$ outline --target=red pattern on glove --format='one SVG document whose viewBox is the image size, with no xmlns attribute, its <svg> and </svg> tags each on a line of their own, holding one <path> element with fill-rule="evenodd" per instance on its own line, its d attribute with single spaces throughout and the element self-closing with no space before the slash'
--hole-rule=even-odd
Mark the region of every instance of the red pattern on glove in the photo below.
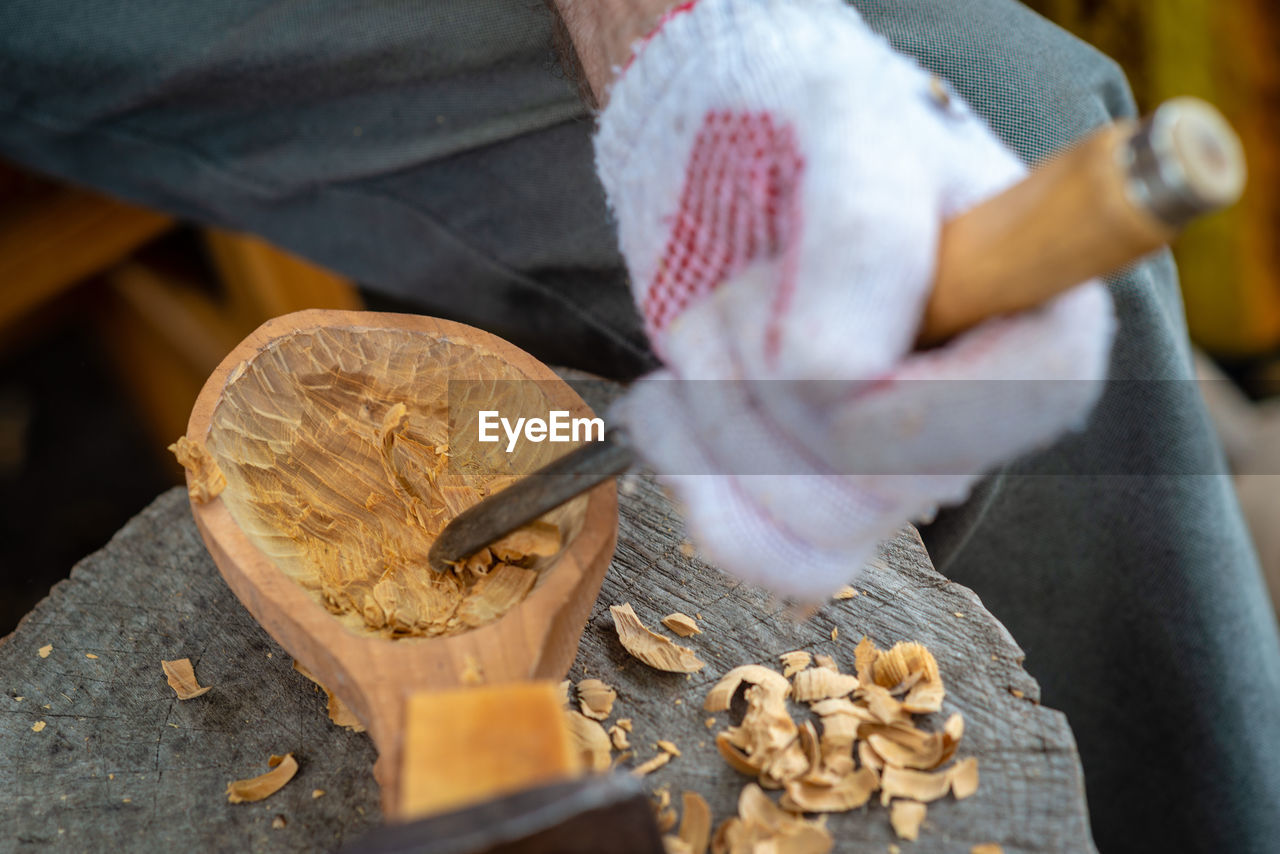
<svg viewBox="0 0 1280 854">
<path fill-rule="evenodd" d="M 768 112 L 735 112 L 709 111 L 698 134 L 688 163 L 678 211 L 656 273 L 647 290 L 642 307 L 649 333 L 656 343 L 669 323 L 692 303 L 709 294 L 752 261 L 783 258 L 782 272 L 765 341 L 772 358 L 780 342 L 780 322 L 790 303 L 796 276 L 796 265 L 802 219 L 799 186 L 805 164 L 790 124 L 779 124 Z"/>
</svg>

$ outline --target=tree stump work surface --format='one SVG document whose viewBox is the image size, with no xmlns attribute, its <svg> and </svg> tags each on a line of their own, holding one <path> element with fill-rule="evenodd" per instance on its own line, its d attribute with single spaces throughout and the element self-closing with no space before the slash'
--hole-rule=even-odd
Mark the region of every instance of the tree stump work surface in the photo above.
<svg viewBox="0 0 1280 854">
<path fill-rule="evenodd" d="M 376 755 L 367 737 L 330 724 L 323 693 L 291 668 L 292 659 L 254 621 L 222 582 L 191 521 L 185 490 L 173 489 L 126 525 L 104 549 L 86 559 L 0 645 L 0 851 L 86 851 L 141 850 L 286 851 L 337 849 L 379 824 L 378 793 L 370 771 Z M 778 667 L 776 655 L 799 648 L 833 655 L 847 673 L 853 670 L 853 647 L 865 633 L 883 648 L 899 640 L 921 640 L 935 653 L 948 691 L 943 713 L 921 722 L 933 730 L 953 711 L 963 712 L 967 729 L 958 755 L 979 757 L 981 781 L 977 794 L 960 803 L 949 797 L 931 804 L 918 843 L 897 841 L 879 801 L 828 819 L 838 851 L 886 852 L 891 842 L 908 852 L 967 852 L 974 843 L 997 842 L 1005 852 L 1092 851 L 1078 756 L 1064 715 L 1037 705 L 1038 686 L 1020 667 L 1022 652 L 971 591 L 936 574 L 914 529 L 903 530 L 855 583 L 861 596 L 828 604 L 805 622 L 795 622 L 767 594 L 742 586 L 683 551 L 677 512 L 651 478 L 633 474 L 622 479 L 619 548 L 587 627 L 569 678 L 600 677 L 619 691 L 613 715 L 634 720 L 635 763 L 652 757 L 656 738 L 673 740 L 684 754 L 645 779 L 650 788 L 667 786 L 678 805 L 680 791 L 694 789 L 708 799 L 717 823 L 733 812 L 745 779 L 727 767 L 714 748 L 714 732 L 705 723 L 702 698 L 723 672 L 748 661 Z M 616 638 L 607 605 L 629 601 L 650 627 L 671 611 L 702 615 L 703 634 L 679 642 L 695 650 L 708 666 L 690 677 L 654 671 L 628 655 Z M 260 803 L 229 805 L 223 790 L 229 781 L 264 773 L 268 755 L 293 751 L 301 770 L 286 787 Z M 190 657 L 199 681 L 213 689 L 197 699 L 179 702 L 164 680 L 160 660 Z"/>
</svg>

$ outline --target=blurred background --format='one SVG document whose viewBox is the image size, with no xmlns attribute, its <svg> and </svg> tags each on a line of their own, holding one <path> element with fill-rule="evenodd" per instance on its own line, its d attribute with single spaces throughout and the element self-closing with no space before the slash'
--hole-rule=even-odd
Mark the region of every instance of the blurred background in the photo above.
<svg viewBox="0 0 1280 854">
<path fill-rule="evenodd" d="M 185 431 L 187 415 L 204 380 L 229 349 L 267 318 L 306 307 L 400 309 L 343 279 L 248 236 L 199 227 L 47 179 L 0 161 L 0 637 L 7 633 L 77 561 L 99 547 L 161 491 L 181 481 L 181 471 L 164 448 Z M 1203 354 L 1201 372 L 1215 379 L 1206 394 L 1233 464 L 1240 472 L 1280 472 L 1280 234 L 1280 7 L 1271 0 L 1160 0 L 1026 0 L 1028 5 L 1115 58 L 1125 68 L 1143 111 L 1174 95 L 1195 94 L 1218 105 L 1241 133 L 1249 163 L 1250 187 L 1239 206 L 1193 225 L 1175 245 L 1192 336 Z M 1280 589 L 1280 475 L 1241 474 L 1236 484 L 1276 594 Z"/>
</svg>

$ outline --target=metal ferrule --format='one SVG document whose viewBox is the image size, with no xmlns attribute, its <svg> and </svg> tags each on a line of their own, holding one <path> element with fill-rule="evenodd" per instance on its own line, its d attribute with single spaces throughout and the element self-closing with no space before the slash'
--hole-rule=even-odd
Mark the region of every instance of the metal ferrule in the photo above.
<svg viewBox="0 0 1280 854">
<path fill-rule="evenodd" d="M 1134 203 L 1172 228 L 1181 228 L 1198 216 L 1219 206 L 1215 201 L 1202 197 L 1190 183 L 1177 152 L 1173 136 L 1173 123 L 1176 116 L 1172 111 L 1157 110 L 1144 119 L 1120 153 L 1125 163 L 1127 192 Z"/>
</svg>

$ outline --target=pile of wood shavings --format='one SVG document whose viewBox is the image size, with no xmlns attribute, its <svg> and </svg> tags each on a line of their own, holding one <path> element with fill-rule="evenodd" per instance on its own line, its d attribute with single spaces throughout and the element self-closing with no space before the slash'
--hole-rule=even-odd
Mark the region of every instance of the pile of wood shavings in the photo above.
<svg viewBox="0 0 1280 854">
<path fill-rule="evenodd" d="M 903 642 L 881 651 L 865 636 L 855 649 L 855 674 L 842 673 L 832 656 L 799 650 L 779 655 L 783 673 L 755 663 L 732 669 L 708 692 L 702 708 L 710 712 L 726 712 L 740 691 L 748 704 L 741 722 L 716 734 L 716 749 L 734 770 L 757 779 L 742 789 L 737 815 L 722 821 L 710 841 L 699 833 L 705 801 L 695 792 L 683 793 L 685 817 L 678 834 L 663 837 L 669 854 L 704 854 L 709 845 L 713 854 L 748 854 L 763 850 L 802 854 L 825 854 L 835 845 L 823 816 L 806 819 L 805 814 L 843 812 L 864 806 L 877 792 L 898 838 L 918 840 L 930 802 L 952 795 L 959 801 L 975 793 L 979 783 L 977 758 L 969 757 L 952 762 L 965 729 L 961 714 L 952 714 L 938 733 L 916 728 L 911 716 L 941 711 L 946 692 L 934 656 L 921 643 Z M 612 767 L 611 750 L 628 751 L 631 720 L 621 719 L 607 731 L 598 722 L 612 713 L 617 692 L 596 678 L 577 684 L 582 713 L 569 709 L 569 682 L 564 683 L 566 715 L 586 765 L 600 771 Z M 661 670 L 679 670 L 694 654 L 646 628 L 628 604 L 611 607 L 620 639 L 632 655 Z M 674 744 L 658 740 L 658 753 L 632 770 L 647 775 L 681 754 Z M 675 827 L 676 815 L 665 787 L 656 791 L 655 814 L 664 834 Z M 807 704 L 814 718 L 796 723 L 787 701 Z M 776 803 L 765 791 L 770 789 L 784 792 Z"/>
<path fill-rule="evenodd" d="M 940 711 L 945 692 L 934 657 L 922 644 L 905 642 L 881 652 L 865 637 L 855 649 L 856 674 L 842 674 L 832 657 L 797 651 L 780 655 L 784 674 L 760 665 L 744 665 L 729 672 L 708 692 L 703 709 L 713 712 L 727 711 L 735 695 L 742 689 L 748 706 L 741 722 L 718 733 L 715 746 L 731 768 L 757 779 L 742 790 L 738 815 L 721 822 L 711 843 L 714 854 L 746 854 L 767 845 L 796 854 L 824 854 L 834 843 L 822 820 L 806 820 L 802 814 L 840 812 L 862 807 L 879 790 L 882 805 L 890 808 L 890 823 L 900 839 L 917 840 L 929 803 L 951 794 L 958 800 L 973 795 L 978 786 L 977 758 L 964 758 L 943 769 L 954 756 L 964 729 L 961 715 L 952 714 L 940 733 L 915 728 L 911 715 Z M 821 726 L 821 733 L 810 719 L 797 724 L 788 709 L 788 698 L 807 704 Z M 784 792 L 776 805 L 763 790 L 780 789 Z"/>
</svg>

